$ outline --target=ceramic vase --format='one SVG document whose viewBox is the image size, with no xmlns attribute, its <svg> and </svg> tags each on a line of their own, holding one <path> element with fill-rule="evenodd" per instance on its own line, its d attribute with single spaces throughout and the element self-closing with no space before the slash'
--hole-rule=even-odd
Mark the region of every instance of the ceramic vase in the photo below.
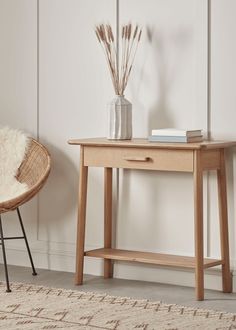
<svg viewBox="0 0 236 330">
<path fill-rule="evenodd" d="M 109 123 L 108 139 L 115 140 L 128 140 L 132 139 L 132 105 L 125 97 L 121 95 L 117 95 L 108 105 Z"/>
</svg>

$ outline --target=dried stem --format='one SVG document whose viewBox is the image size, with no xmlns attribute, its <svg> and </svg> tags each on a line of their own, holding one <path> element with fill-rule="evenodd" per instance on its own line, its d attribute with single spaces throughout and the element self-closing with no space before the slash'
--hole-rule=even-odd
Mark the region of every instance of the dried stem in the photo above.
<svg viewBox="0 0 236 330">
<path fill-rule="evenodd" d="M 126 88 L 137 50 L 141 37 L 142 32 L 141 28 L 137 24 L 133 30 L 131 22 L 129 24 L 122 26 L 121 41 L 121 62 L 117 63 L 118 55 L 115 43 L 113 32 L 111 27 L 108 23 L 107 25 L 102 24 L 95 27 L 95 33 L 104 53 L 108 66 L 110 72 L 113 85 L 116 95 L 123 95 Z"/>
</svg>

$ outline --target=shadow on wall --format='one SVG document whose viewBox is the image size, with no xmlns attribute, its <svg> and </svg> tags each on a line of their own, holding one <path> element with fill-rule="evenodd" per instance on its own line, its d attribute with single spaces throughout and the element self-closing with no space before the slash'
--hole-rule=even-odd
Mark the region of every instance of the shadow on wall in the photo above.
<svg viewBox="0 0 236 330">
<path fill-rule="evenodd" d="M 44 214 L 50 223 L 56 222 L 58 225 L 65 220 L 68 216 L 73 211 L 77 201 L 78 179 L 78 169 L 69 157 L 62 150 L 47 142 L 46 145 L 51 155 L 52 159 L 52 168 L 50 176 L 47 184 L 41 197 L 43 208 L 48 212 Z"/>
<path fill-rule="evenodd" d="M 148 109 L 148 132 L 151 133 L 151 130 L 157 128 L 172 127 L 176 126 L 174 112 L 175 110 L 171 104 L 171 97 L 172 91 L 179 82 L 185 63 L 187 49 L 191 45 L 192 31 L 188 28 L 175 29 L 168 34 L 160 31 L 153 27 L 147 26 L 146 31 L 149 48 L 145 50 L 146 55 L 139 72 L 138 83 L 135 91 L 133 86 L 132 94 L 139 95 L 140 89 L 140 85 L 150 81 L 150 72 L 156 79 L 155 103 Z M 148 228 L 152 228 L 152 233 L 147 237 L 155 236 L 158 242 L 158 235 L 162 235 L 160 226 L 162 225 L 159 220 L 162 216 L 160 208 L 159 199 L 162 189 L 160 185 L 164 181 L 161 181 L 156 173 L 148 173 L 149 177 L 142 171 L 135 171 L 123 170 L 122 182 L 120 182 L 120 197 L 118 201 L 118 222 L 116 226 L 118 234 L 119 221 L 125 225 L 124 222 L 133 221 L 138 218 L 144 216 L 139 211 L 139 207 L 135 207 L 132 204 L 131 192 L 135 192 L 131 189 L 132 177 L 138 175 L 140 180 L 143 176 L 143 181 L 144 185 L 140 188 L 140 193 L 144 190 L 148 204 L 145 213 L 144 223 Z M 132 249 L 132 241 L 128 232 L 122 231 L 122 243 Z M 143 237 L 143 233 L 139 227 L 133 226 L 132 237 Z M 151 71 L 146 72 L 146 65 L 151 65 L 146 60 L 151 51 L 153 59 L 151 62 L 153 66 Z M 182 173 L 161 173 L 162 177 L 166 175 L 181 179 Z M 144 110 L 145 106 L 139 100 L 139 108 Z M 156 248 L 157 252 L 159 247 L 157 242 Z M 118 243 L 121 239 L 117 236 Z M 172 182 L 170 182 L 170 190 L 171 188 Z M 142 223 L 138 219 L 137 223 Z M 175 198 L 172 192 L 172 198 Z"/>
<path fill-rule="evenodd" d="M 153 128 L 175 127 L 175 123 L 172 115 L 169 101 L 171 90 L 176 83 L 177 85 L 183 66 L 184 66 L 185 52 L 191 41 L 191 31 L 188 29 L 176 29 L 170 34 L 163 33 L 156 29 L 148 26 L 147 29 L 147 35 L 148 41 L 152 46 L 153 51 L 156 62 L 155 61 L 156 67 L 152 69 L 156 72 L 158 89 L 156 93 L 157 97 L 156 101 L 150 109 L 148 115 L 148 130 L 150 133 Z"/>
</svg>

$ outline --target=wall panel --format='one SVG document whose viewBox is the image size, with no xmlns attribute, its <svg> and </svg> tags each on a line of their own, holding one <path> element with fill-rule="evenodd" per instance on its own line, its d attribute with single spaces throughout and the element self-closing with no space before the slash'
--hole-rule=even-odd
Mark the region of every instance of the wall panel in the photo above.
<svg viewBox="0 0 236 330">
<path fill-rule="evenodd" d="M 153 128 L 171 127 L 188 128 L 207 128 L 207 99 L 206 95 L 207 77 L 205 71 L 207 60 L 207 2 L 192 0 L 169 0 L 165 1 L 161 0 L 138 1 L 132 0 L 120 0 L 120 23 L 124 24 L 131 21 L 135 24 L 137 22 L 143 26 L 143 34 L 134 65 L 131 77 L 126 93 L 127 98 L 133 103 L 133 125 L 134 135 L 138 137 L 148 136 Z M 193 193 L 192 176 L 187 174 L 173 173 L 148 173 L 123 171 L 120 181 L 120 188 L 118 230 L 117 243 L 119 247 L 148 251 L 190 255 L 194 254 L 193 225 Z M 117 269 L 118 277 L 129 276 L 130 266 L 123 265 L 122 270 Z M 135 265 L 135 269 L 139 268 L 145 278 L 150 280 L 152 269 L 143 270 L 144 267 Z"/>
<path fill-rule="evenodd" d="M 0 125 L 23 129 L 35 137 L 37 136 L 37 0 L 0 0 L 0 96 Z M 36 198 L 22 208 L 22 212 L 27 231 L 29 232 L 29 241 L 34 242 L 37 236 L 37 215 Z M 20 230 L 14 213 L 3 215 L 4 226 L 4 230 L 12 236 Z M 7 246 L 24 246 L 19 242 L 9 242 Z"/>
<path fill-rule="evenodd" d="M 235 64 L 236 52 L 235 33 L 236 25 L 235 18 L 236 4 L 234 0 L 214 0 L 211 5 L 211 39 L 212 41 L 211 60 L 211 133 L 213 138 L 218 139 L 236 139 L 236 134 L 235 125 L 236 115 L 235 111 L 236 105 L 236 95 L 235 91 L 236 77 L 236 69 Z M 230 243 L 232 264 L 236 265 L 235 261 L 236 257 L 235 230 L 235 191 L 236 183 L 235 179 L 236 161 L 235 148 L 227 153 L 228 188 L 229 216 Z M 212 198 L 212 202 L 210 206 L 211 214 L 211 236 L 212 240 L 211 247 L 212 254 L 220 254 L 217 248 L 218 238 L 218 215 L 216 211 L 217 200 L 214 189 L 214 185 L 212 184 L 211 194 Z"/>
<path fill-rule="evenodd" d="M 39 132 L 40 138 L 48 147 L 52 155 L 53 167 L 50 179 L 44 191 L 40 196 L 39 209 L 39 227 L 38 238 L 48 246 L 48 252 L 55 250 L 62 252 L 66 250 L 74 255 L 77 211 L 77 196 L 79 153 L 79 147 L 72 147 L 67 144 L 67 140 L 74 137 L 102 136 L 106 134 L 107 103 L 113 96 L 109 74 L 102 51 L 97 41 L 94 31 L 95 24 L 109 21 L 114 27 L 116 18 L 115 1 L 103 0 L 99 1 L 93 0 L 39 0 L 39 13 L 40 21 L 39 35 L 40 53 L 39 74 L 40 79 L 39 90 L 40 107 L 39 116 Z M 101 170 L 91 170 L 89 188 L 87 244 L 95 246 L 101 243 L 103 219 L 102 185 L 103 179 Z M 70 269 L 74 269 L 74 259 Z"/>
<path fill-rule="evenodd" d="M 0 49 L 1 58 L 0 65 L 0 98 L 1 102 L 0 107 L 0 124 L 25 129 L 35 136 L 37 128 L 37 0 L 0 0 L 0 40 L 1 38 Z"/>
</svg>

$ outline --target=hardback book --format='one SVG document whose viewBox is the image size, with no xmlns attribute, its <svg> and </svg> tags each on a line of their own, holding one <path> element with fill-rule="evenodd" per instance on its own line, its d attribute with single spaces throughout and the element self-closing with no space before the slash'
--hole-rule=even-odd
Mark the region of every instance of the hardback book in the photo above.
<svg viewBox="0 0 236 330">
<path fill-rule="evenodd" d="M 203 141 L 203 137 L 202 135 L 193 137 L 181 136 L 166 136 L 152 135 L 147 139 L 151 142 L 180 142 L 184 143 L 197 142 L 201 142 Z"/>
<path fill-rule="evenodd" d="M 163 136 L 175 136 L 188 137 L 192 137 L 201 136 L 202 135 L 202 131 L 201 129 L 191 130 L 180 129 L 170 128 L 164 128 L 162 129 L 153 129 L 152 131 L 152 135 Z"/>
</svg>

